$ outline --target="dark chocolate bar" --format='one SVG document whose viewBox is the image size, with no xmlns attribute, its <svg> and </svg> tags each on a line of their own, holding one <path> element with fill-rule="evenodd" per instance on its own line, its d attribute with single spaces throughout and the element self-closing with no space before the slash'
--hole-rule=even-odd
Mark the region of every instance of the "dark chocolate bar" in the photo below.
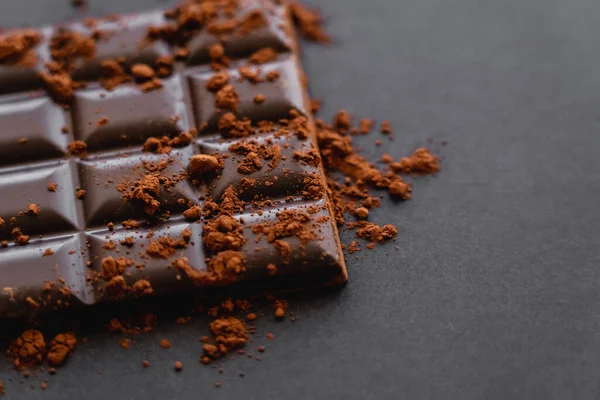
<svg viewBox="0 0 600 400">
<path fill-rule="evenodd" d="M 342 252 L 316 146 L 315 133 L 298 56 L 298 48 L 286 6 L 274 1 L 241 1 L 234 7 L 219 7 L 157 12 L 39 29 L 39 42 L 28 50 L 32 62 L 24 63 L 0 56 L 0 189 L 4 195 L 0 207 L 0 317 L 12 317 L 27 313 L 112 300 L 244 282 L 276 290 L 282 278 L 300 285 L 320 285 L 346 282 L 347 277 Z M 94 54 L 62 60 L 74 81 L 81 81 L 70 100 L 59 104 L 40 76 L 56 66 L 50 43 L 63 31 L 96 38 Z M 142 87 L 131 74 L 120 84 L 107 88 L 102 76 L 105 61 L 115 59 L 124 70 L 141 63 L 163 73 L 153 87 Z M 161 70 L 161 61 L 175 56 L 169 71 Z M 226 82 L 214 82 L 215 75 L 226 76 Z"/>
</svg>

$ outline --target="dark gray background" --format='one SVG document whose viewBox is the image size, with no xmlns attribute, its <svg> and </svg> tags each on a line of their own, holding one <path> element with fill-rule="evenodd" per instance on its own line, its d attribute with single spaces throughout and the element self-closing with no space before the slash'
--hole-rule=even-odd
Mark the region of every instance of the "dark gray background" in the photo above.
<svg viewBox="0 0 600 400">
<path fill-rule="evenodd" d="M 262 360 L 225 361 L 223 375 L 197 362 L 201 347 L 196 338 L 206 332 L 206 320 L 180 326 L 164 320 L 152 334 L 139 336 L 127 352 L 118 346 L 116 337 L 102 331 L 90 334 L 90 343 L 82 346 L 51 381 L 46 392 L 18 383 L 19 376 L 3 361 L 0 374 L 7 387 L 7 398 L 84 398 L 91 399 L 176 398 L 321 399 L 420 398 L 459 399 L 494 398 L 598 398 L 600 394 L 600 214 L 597 209 L 600 192 L 599 124 L 600 94 L 600 53 L 598 49 L 600 4 L 595 0 L 342 0 L 306 1 L 320 6 L 337 41 L 333 47 L 304 46 L 304 63 L 313 95 L 325 99 L 321 116 L 329 118 L 342 106 L 357 116 L 391 120 L 396 139 L 375 150 L 373 144 L 379 133 L 355 139 L 375 161 L 385 149 L 397 158 L 434 139 L 430 147 L 443 156 L 442 172 L 436 177 L 416 180 L 413 200 L 405 203 L 384 202 L 384 207 L 371 214 L 372 222 L 397 224 L 400 232 L 396 251 L 393 242 L 375 251 L 364 251 L 347 261 L 351 280 L 344 290 L 314 292 L 292 298 L 292 310 L 299 316 L 296 323 L 262 320 L 259 331 L 276 333 Z M 77 15 L 66 0 L 0 0 L 0 26 L 12 26 L 59 22 Z M 133 11 L 173 3 L 153 0 L 89 0 L 91 15 Z M 174 347 L 167 351 L 157 347 L 162 337 L 173 339 Z M 181 374 L 171 370 L 175 359 L 185 363 Z M 143 371 L 140 362 L 147 357 L 152 367 Z M 224 381 L 221 389 L 212 387 L 216 379 Z M 352 234 L 342 233 L 347 243 Z"/>
</svg>

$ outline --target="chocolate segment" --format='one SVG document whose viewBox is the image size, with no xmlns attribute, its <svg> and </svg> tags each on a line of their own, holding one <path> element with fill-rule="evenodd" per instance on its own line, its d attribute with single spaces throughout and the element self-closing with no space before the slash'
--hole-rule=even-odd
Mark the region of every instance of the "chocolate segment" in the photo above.
<svg viewBox="0 0 600 400">
<path fill-rule="evenodd" d="M 174 12 L 151 12 L 134 16 L 48 28 L 22 34 L 30 48 L 0 63 L 0 188 L 5 195 L 0 206 L 0 318 L 30 313 L 200 288 L 204 292 L 246 284 L 275 291 L 283 281 L 286 288 L 343 283 L 347 278 L 337 231 L 327 196 L 296 45 L 286 7 L 274 1 L 241 1 L 234 7 L 192 5 Z M 46 93 L 37 73 L 46 72 Z M 24 63 L 25 51 L 34 57 L 35 62 Z M 78 50 L 77 42 L 89 47 Z"/>
</svg>

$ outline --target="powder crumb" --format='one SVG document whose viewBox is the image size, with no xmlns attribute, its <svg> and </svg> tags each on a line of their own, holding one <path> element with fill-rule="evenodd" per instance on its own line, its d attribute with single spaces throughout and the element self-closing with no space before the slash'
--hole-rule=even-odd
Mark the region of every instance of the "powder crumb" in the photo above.
<svg viewBox="0 0 600 400">
<path fill-rule="evenodd" d="M 150 365 L 150 364 L 148 360 L 144 360 L 142 361 L 142 365 L 144 368 L 148 368 Z"/>
<path fill-rule="evenodd" d="M 177 371 L 181 371 L 183 367 L 183 365 L 180 361 L 176 361 L 174 364 L 174 369 Z"/>
<path fill-rule="evenodd" d="M 154 70 L 150 66 L 146 64 L 138 63 L 139 64 L 134 64 L 131 68 L 132 75 L 133 75 L 135 79 L 141 81 L 145 81 L 151 79 L 155 76 L 155 74 Z"/>
<path fill-rule="evenodd" d="M 86 195 L 86 190 L 82 189 L 77 189 L 76 192 L 76 197 L 78 200 L 82 200 Z"/>
<path fill-rule="evenodd" d="M 438 157 L 430 153 L 427 148 L 419 148 L 409 157 L 404 157 L 397 163 L 391 163 L 390 166 L 394 171 L 401 171 L 408 174 L 410 173 L 427 174 L 433 174 L 438 172 L 440 168 L 440 163 Z"/>
<path fill-rule="evenodd" d="M 209 155 L 203 154 L 198 154 L 190 157 L 190 172 L 192 175 L 199 176 L 221 169 L 222 169 L 222 164 L 217 157 Z"/>
<path fill-rule="evenodd" d="M 390 122 L 386 120 L 385 120 L 381 122 L 380 132 L 383 134 L 391 134 L 392 132 L 392 130 Z"/>
<path fill-rule="evenodd" d="M 68 145 L 69 154 L 73 155 L 77 157 L 84 158 L 87 154 L 87 144 L 81 140 L 77 140 L 70 143 Z"/>
<path fill-rule="evenodd" d="M 119 343 L 123 349 L 128 349 L 131 343 L 131 339 L 128 338 L 124 338 L 120 340 L 119 339 Z"/>
<path fill-rule="evenodd" d="M 47 187 L 47 190 L 51 192 L 56 192 L 57 190 L 58 185 L 56 183 L 52 182 L 50 182 Z"/>
<path fill-rule="evenodd" d="M 308 40 L 309 40 L 326 44 L 331 42 L 331 38 L 324 30 L 322 26 L 322 18 L 318 12 L 308 8 L 299 2 L 291 2 L 289 5 L 293 20 L 301 35 Z"/>
<path fill-rule="evenodd" d="M 103 126 L 109 123 L 109 118 L 105 116 L 106 117 L 101 117 L 100 119 L 96 121 L 96 124 L 98 127 Z"/>
<path fill-rule="evenodd" d="M 253 64 L 258 64 L 258 65 L 273 61 L 277 59 L 277 52 L 271 48 L 267 47 L 260 49 L 254 53 L 249 57 L 249 62 Z"/>
<path fill-rule="evenodd" d="M 266 336 L 267 339 L 272 340 L 274 339 L 274 334 L 272 333 L 267 333 Z"/>
<path fill-rule="evenodd" d="M 369 212 L 370 211 L 366 208 L 364 207 L 360 207 L 354 210 L 354 215 L 358 218 L 363 220 L 368 218 Z"/>
<path fill-rule="evenodd" d="M 160 347 L 162 347 L 164 349 L 170 349 L 172 345 L 170 341 L 166 339 L 162 339 L 160 342 Z"/>
<path fill-rule="evenodd" d="M 39 215 L 41 212 L 39 206 L 33 203 L 31 204 L 29 204 L 27 209 L 25 210 L 25 214 L 33 216 L 35 215 Z"/>
<path fill-rule="evenodd" d="M 43 254 L 43 256 L 50 256 L 54 254 L 54 252 L 51 248 L 47 248 L 47 250 L 46 248 Z"/>
<path fill-rule="evenodd" d="M 274 264 L 270 264 L 267 266 L 267 270 L 268 274 L 272 276 L 277 274 L 278 270 L 277 266 Z"/>
</svg>

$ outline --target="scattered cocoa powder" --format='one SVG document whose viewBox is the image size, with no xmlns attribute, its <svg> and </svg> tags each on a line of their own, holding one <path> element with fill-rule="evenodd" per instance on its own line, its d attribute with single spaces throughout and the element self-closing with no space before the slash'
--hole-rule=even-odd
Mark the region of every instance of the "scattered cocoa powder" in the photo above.
<svg viewBox="0 0 600 400">
<path fill-rule="evenodd" d="M 58 185 L 56 183 L 52 182 L 50 182 L 47 187 L 47 190 L 51 192 L 56 192 L 57 188 Z"/>
</svg>

